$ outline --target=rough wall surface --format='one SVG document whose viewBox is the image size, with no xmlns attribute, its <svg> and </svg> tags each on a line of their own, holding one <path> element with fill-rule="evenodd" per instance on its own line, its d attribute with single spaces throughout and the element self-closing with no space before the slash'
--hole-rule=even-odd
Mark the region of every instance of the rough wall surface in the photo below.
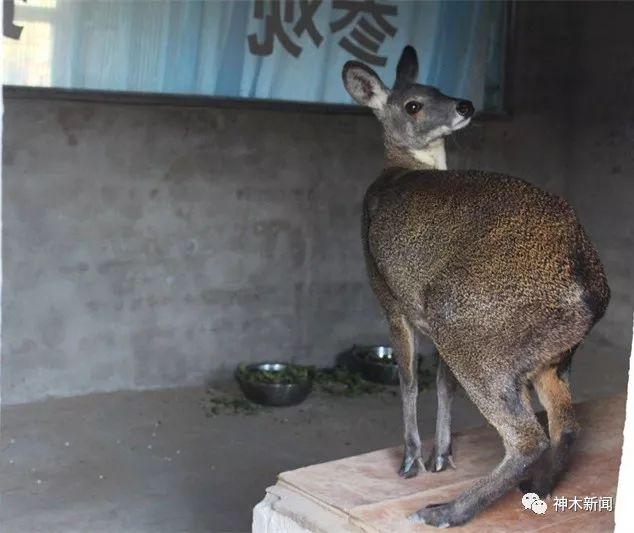
<svg viewBox="0 0 634 533">
<path fill-rule="evenodd" d="M 572 9 L 571 16 L 574 40 L 577 44 L 570 69 L 570 104 L 569 127 L 571 142 L 568 158 L 565 195 L 575 207 L 589 234 L 595 243 L 605 267 L 612 294 L 610 305 L 605 317 L 596 327 L 588 339 L 584 351 L 602 356 L 605 352 L 627 360 L 631 340 L 633 303 L 632 298 L 632 273 L 634 238 L 634 212 L 632 208 L 634 199 L 634 40 L 631 36 L 631 28 L 634 21 L 634 3 L 599 2 L 583 5 L 583 9 Z M 606 362 L 604 357 L 598 357 L 596 363 L 599 369 Z M 626 376 L 628 369 L 626 360 L 621 369 Z M 613 350 L 602 350 L 600 346 L 612 346 Z"/>
<path fill-rule="evenodd" d="M 215 371 L 230 370 L 237 362 L 254 359 L 289 359 L 328 363 L 337 351 L 362 340 L 379 341 L 384 327 L 367 282 L 361 257 L 358 214 L 365 184 L 380 165 L 381 143 L 373 118 L 294 113 L 10 100 L 6 107 L 5 167 L 6 245 L 4 351 L 5 401 L 24 401 L 50 394 L 66 395 L 93 391 L 198 383 Z"/>
<path fill-rule="evenodd" d="M 210 377 L 228 374 L 237 362 L 259 359 L 288 359 L 325 365 L 353 343 L 387 341 L 386 327 L 366 281 L 359 236 L 359 214 L 363 192 L 381 165 L 382 149 L 379 128 L 372 116 L 258 110 L 78 102 L 18 98 L 5 100 L 4 187 L 3 402 L 12 403 L 99 391 L 198 384 Z M 621 187 L 631 191 L 632 160 L 628 142 L 631 134 L 617 113 L 602 118 L 604 143 L 597 143 L 595 131 L 571 132 L 571 110 L 593 94 L 584 88 L 571 103 L 571 57 L 579 53 L 570 32 L 571 8 L 565 4 L 519 4 L 513 117 L 479 123 L 448 143 L 450 166 L 485 168 L 519 175 L 556 193 L 571 196 L 608 266 L 615 302 L 589 347 L 601 354 L 604 375 L 596 390 L 621 388 L 630 338 L 629 264 L 625 259 L 632 224 L 614 229 L 629 220 Z M 585 358 L 585 372 L 596 371 L 597 358 Z M 607 172 L 611 192 L 605 192 L 601 178 Z M 602 41 L 606 47 L 621 45 L 616 38 Z M 596 31 L 590 14 L 585 32 Z M 620 68 L 615 59 L 611 76 Z M 597 75 L 588 67 L 587 79 Z"/>
</svg>

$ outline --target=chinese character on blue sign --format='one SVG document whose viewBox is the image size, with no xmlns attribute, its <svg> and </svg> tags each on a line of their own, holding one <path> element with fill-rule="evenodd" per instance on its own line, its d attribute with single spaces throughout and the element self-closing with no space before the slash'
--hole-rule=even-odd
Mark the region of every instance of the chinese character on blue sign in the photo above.
<svg viewBox="0 0 634 533">
<path fill-rule="evenodd" d="M 379 48 L 387 36 L 393 37 L 398 29 L 387 19 L 396 16 L 398 12 L 397 6 L 371 0 L 332 0 L 332 8 L 339 12 L 340 17 L 329 24 L 330 31 L 334 34 L 341 32 L 351 26 L 350 32 L 339 39 L 339 45 L 355 57 L 369 64 L 383 67 L 388 59 L 379 54 Z M 253 9 L 253 18 L 265 21 L 264 38 L 260 43 L 257 35 L 251 33 L 248 37 L 249 50 L 253 55 L 264 56 L 272 54 L 276 39 L 293 57 L 298 57 L 303 49 L 292 39 L 291 32 L 298 38 L 307 32 L 315 46 L 319 47 L 324 39 L 314 21 L 315 15 L 323 3 L 323 0 L 256 0 Z"/>
</svg>

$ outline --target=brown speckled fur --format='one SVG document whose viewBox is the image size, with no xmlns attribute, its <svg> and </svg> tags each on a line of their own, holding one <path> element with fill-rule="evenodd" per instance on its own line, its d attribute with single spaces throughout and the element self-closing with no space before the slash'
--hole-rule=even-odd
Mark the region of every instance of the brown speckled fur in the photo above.
<svg viewBox="0 0 634 533">
<path fill-rule="evenodd" d="M 421 114 L 411 118 L 403 111 L 403 104 L 420 90 L 427 113 L 435 104 L 447 106 L 447 96 L 431 97 L 428 88 L 416 84 L 415 52 L 407 47 L 398 66 L 409 77 L 398 76 L 394 90 L 388 91 L 370 69 L 353 61 L 344 66 L 344 83 L 355 99 L 372 107 L 385 128 L 386 168 L 365 194 L 363 213 L 363 245 L 371 285 L 385 311 L 399 362 L 405 427 L 405 455 L 400 474 L 407 478 L 424 469 L 416 420 L 416 379 L 413 338 L 415 330 L 428 336 L 437 346 L 446 378 L 439 378 L 439 404 L 444 394 L 442 423 L 440 409 L 436 446 L 427 468 L 435 472 L 452 464 L 448 412 L 453 388 L 446 379 L 455 377 L 503 439 L 507 453 L 503 462 L 489 475 L 452 502 L 422 509 L 410 518 L 414 521 L 442 527 L 462 524 L 523 479 L 523 489 L 548 494 L 564 469 L 567 453 L 577 429 L 566 372 L 573 351 L 604 312 L 609 300 L 609 290 L 599 258 L 571 207 L 565 201 L 522 180 L 507 175 L 474 170 L 438 170 L 418 161 L 411 152 L 425 147 L 415 144 L 416 132 L 421 136 L 439 125 L 426 126 Z M 531 410 L 527 386 L 533 384 L 549 416 L 549 438 L 544 432 Z"/>
</svg>

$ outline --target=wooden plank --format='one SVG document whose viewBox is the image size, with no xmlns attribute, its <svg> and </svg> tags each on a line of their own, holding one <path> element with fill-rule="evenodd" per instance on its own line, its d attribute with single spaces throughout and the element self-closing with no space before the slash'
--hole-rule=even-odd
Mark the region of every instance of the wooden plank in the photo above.
<svg viewBox="0 0 634 533">
<path fill-rule="evenodd" d="M 338 517 L 347 516 L 351 530 L 396 532 L 433 530 L 422 525 L 410 525 L 406 517 L 425 505 L 451 500 L 477 479 L 491 470 L 504 455 L 499 437 L 490 426 L 457 434 L 453 443 L 457 469 L 438 473 L 423 473 L 412 479 L 402 479 L 396 474 L 401 460 L 401 446 L 390 448 L 326 463 L 311 466 L 280 474 L 277 488 L 290 491 Z M 625 403 L 625 396 L 621 395 L 579 405 L 576 410 L 583 429 L 573 451 L 569 470 L 554 492 L 553 497 L 615 497 L 621 453 Z M 555 532 L 576 530 L 604 532 L 614 528 L 614 514 L 609 511 L 555 511 L 552 498 L 546 500 L 549 508 L 546 514 L 538 515 L 522 507 L 520 490 L 513 490 L 461 529 L 461 531 Z M 423 448 L 430 451 L 432 443 L 426 440 Z"/>
</svg>

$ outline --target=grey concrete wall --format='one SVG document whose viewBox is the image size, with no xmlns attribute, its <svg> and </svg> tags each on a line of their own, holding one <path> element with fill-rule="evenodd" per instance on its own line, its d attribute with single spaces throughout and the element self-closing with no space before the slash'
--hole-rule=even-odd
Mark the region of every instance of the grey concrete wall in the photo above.
<svg viewBox="0 0 634 533">
<path fill-rule="evenodd" d="M 366 281 L 359 239 L 359 213 L 363 191 L 381 166 L 382 149 L 378 126 L 372 116 L 319 114 L 306 112 L 123 104 L 14 98 L 5 100 L 4 189 L 3 402 L 12 403 L 98 391 L 197 384 L 212 376 L 227 375 L 237 362 L 270 358 L 329 364 L 336 353 L 355 343 L 386 341 L 386 328 Z M 485 168 L 517 174 L 559 194 L 571 194 L 601 251 L 615 257 L 607 259 L 617 300 L 625 302 L 629 272 L 620 272 L 625 252 L 603 228 L 620 223 L 607 199 L 596 214 L 585 194 L 596 195 L 597 184 L 590 176 L 572 184 L 571 170 L 585 165 L 572 140 L 570 88 L 576 43 L 570 36 L 571 8 L 565 4 L 519 4 L 518 45 L 515 56 L 513 117 L 479 123 L 448 143 L 450 166 Z M 599 393 L 623 386 L 631 318 L 624 304 L 615 306 L 590 348 L 599 355 L 604 375 L 595 385 Z M 621 162 L 622 173 L 611 174 L 614 187 L 625 187 L 629 173 Z M 584 357 L 585 373 L 597 372 L 597 357 Z M 591 145 L 589 151 L 610 159 L 604 146 Z M 624 141 L 610 148 L 615 152 L 627 149 Z"/>
<path fill-rule="evenodd" d="M 384 328 L 376 304 L 368 288 L 361 256 L 358 214 L 364 187 L 381 162 L 380 137 L 372 118 L 278 112 L 13 100 L 7 100 L 5 116 L 5 248 L 4 401 L 19 402 L 43 397 L 128 388 L 173 386 L 201 382 L 211 374 L 230 371 L 237 362 L 271 358 L 330 363 L 334 354 L 355 342 L 382 340 Z"/>
<path fill-rule="evenodd" d="M 612 293 L 611 302 L 605 317 L 597 326 L 585 345 L 583 355 L 595 358 L 598 380 L 604 375 L 601 371 L 606 365 L 622 370 L 621 376 L 626 376 L 628 368 L 626 359 L 631 342 L 633 305 L 632 300 L 632 281 L 634 212 L 632 208 L 634 200 L 634 42 L 630 33 L 634 20 L 634 3 L 597 2 L 577 5 L 571 12 L 572 38 L 576 44 L 570 65 L 569 92 L 569 118 L 570 146 L 567 166 L 565 195 L 575 207 L 597 247 L 605 267 Z M 613 374 L 615 381 L 620 382 L 619 375 Z"/>
</svg>

